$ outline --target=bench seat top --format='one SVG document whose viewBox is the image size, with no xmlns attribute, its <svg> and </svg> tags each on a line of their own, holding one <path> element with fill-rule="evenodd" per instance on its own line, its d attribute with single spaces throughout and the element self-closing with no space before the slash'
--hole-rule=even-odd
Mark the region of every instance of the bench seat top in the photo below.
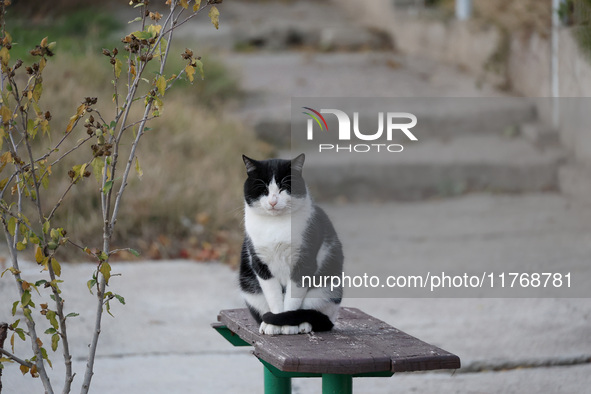
<svg viewBox="0 0 591 394">
<path fill-rule="evenodd" d="M 380 372 L 398 372 L 421 371 L 441 369 L 456 369 L 460 367 L 459 357 L 407 334 L 355 308 L 342 307 L 337 321 L 332 331 L 306 334 L 272 336 L 259 334 L 258 326 L 247 309 L 221 310 L 217 320 L 246 342 L 254 346 L 254 355 L 283 372 L 338 374 L 366 374 Z"/>
</svg>

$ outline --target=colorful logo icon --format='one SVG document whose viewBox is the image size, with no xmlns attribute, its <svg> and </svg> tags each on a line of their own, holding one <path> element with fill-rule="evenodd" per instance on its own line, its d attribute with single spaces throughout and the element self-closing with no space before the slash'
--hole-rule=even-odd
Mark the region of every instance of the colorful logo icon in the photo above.
<svg viewBox="0 0 591 394">
<path fill-rule="evenodd" d="M 309 107 L 301 107 L 303 108 L 312 112 L 313 113 L 306 112 L 302 112 L 305 114 L 309 116 L 316 121 L 316 123 L 320 126 L 321 130 L 325 130 L 322 124 L 323 123 L 328 132 L 328 128 L 327 123 L 323 116 L 317 111 Z"/>
</svg>

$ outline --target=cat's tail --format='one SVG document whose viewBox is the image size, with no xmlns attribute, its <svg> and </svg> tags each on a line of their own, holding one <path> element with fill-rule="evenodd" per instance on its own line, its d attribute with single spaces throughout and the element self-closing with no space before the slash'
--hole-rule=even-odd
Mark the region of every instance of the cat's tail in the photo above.
<svg viewBox="0 0 591 394">
<path fill-rule="evenodd" d="M 265 313 L 262 317 L 262 319 L 265 323 L 280 326 L 286 325 L 293 326 L 297 326 L 302 323 L 307 322 L 312 326 L 312 330 L 316 332 L 326 331 L 330 331 L 334 325 L 330 319 L 323 313 L 313 309 L 300 309 L 298 310 L 288 311 L 276 314 L 269 312 Z"/>
</svg>

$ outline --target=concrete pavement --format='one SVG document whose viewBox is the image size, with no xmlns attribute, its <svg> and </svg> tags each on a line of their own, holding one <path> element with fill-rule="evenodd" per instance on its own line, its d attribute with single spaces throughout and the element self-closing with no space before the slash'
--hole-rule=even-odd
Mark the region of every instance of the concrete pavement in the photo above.
<svg viewBox="0 0 591 394">
<path fill-rule="evenodd" d="M 399 374 L 387 379 L 355 379 L 355 392 L 478 393 L 584 393 L 591 383 L 591 302 L 587 299 L 503 299 L 454 298 L 440 299 L 357 298 L 345 300 L 344 305 L 358 307 L 408 333 L 459 355 L 464 368 L 457 371 Z M 110 290 L 125 296 L 126 306 L 113 304 L 114 319 L 105 314 L 91 393 L 175 393 L 262 392 L 262 367 L 247 348 L 233 348 L 209 326 L 219 310 L 242 306 L 237 289 L 237 273 L 223 264 L 185 261 L 159 261 L 155 262 L 113 263 L 113 272 L 122 274 L 112 278 Z M 375 208 L 395 224 L 399 245 L 420 243 L 431 249 L 456 250 L 458 258 L 466 251 L 477 254 L 483 247 L 477 238 L 487 239 L 496 248 L 505 249 L 503 258 L 519 260 L 538 259 L 540 255 L 509 247 L 510 240 L 527 240 L 526 249 L 544 251 L 550 235 L 556 240 L 552 246 L 562 258 L 588 261 L 591 250 L 572 249 L 573 242 L 590 249 L 591 207 L 574 204 L 554 193 L 522 196 L 473 195 L 450 200 L 372 205 L 325 206 L 333 217 L 345 208 L 357 220 L 335 223 L 347 251 L 358 250 L 357 256 L 348 251 L 347 264 L 359 264 L 358 258 L 368 246 L 382 245 L 382 254 L 388 256 L 390 243 L 368 239 L 358 229 L 375 224 L 375 215 L 367 213 Z M 80 385 L 95 302 L 85 286 L 93 267 L 88 264 L 66 264 L 63 269 L 63 289 L 67 310 L 81 313 L 70 322 L 69 331 L 77 374 L 75 382 Z M 4 392 L 13 394 L 41 392 L 39 381 L 21 375 L 16 366 L 9 364 L 3 374 Z M 15 293 L 15 284 L 6 275 L 0 282 L 0 320 L 12 322 L 8 312 Z M 306 393 L 318 391 L 319 382 L 301 379 L 294 382 L 294 392 Z M 470 238 L 465 233 L 467 216 L 479 216 L 477 236 Z M 38 268 L 30 263 L 23 266 L 24 275 L 31 279 L 38 275 Z M 55 376 L 62 370 L 59 353 L 52 356 Z M 408 258 L 411 248 L 400 248 L 399 258 Z M 19 355 L 24 350 L 17 339 Z M 463 239 L 462 248 L 457 246 L 458 239 Z M 462 209 L 466 215 L 456 215 Z"/>
</svg>

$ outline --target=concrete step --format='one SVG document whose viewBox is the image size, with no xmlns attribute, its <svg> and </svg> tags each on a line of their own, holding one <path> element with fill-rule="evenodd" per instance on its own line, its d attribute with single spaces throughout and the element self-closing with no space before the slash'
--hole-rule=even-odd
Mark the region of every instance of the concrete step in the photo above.
<svg viewBox="0 0 591 394">
<path fill-rule="evenodd" d="M 282 104 L 289 105 L 290 97 L 509 97 L 487 86 L 477 86 L 476 82 L 456 68 L 435 63 L 425 59 L 399 56 L 389 51 L 354 53 L 324 53 L 300 51 L 283 52 L 227 53 L 222 57 L 228 67 L 232 68 L 240 75 L 243 89 L 249 92 L 275 93 L 283 96 Z"/>
<path fill-rule="evenodd" d="M 329 1 L 315 0 L 297 0 L 299 1 L 263 2 L 236 2 L 217 4 L 220 12 L 220 29 L 216 30 L 207 18 L 195 18 L 177 33 L 179 38 L 192 40 L 191 44 L 194 49 L 234 50 L 242 52 L 251 52 L 263 50 L 276 51 L 297 48 L 302 48 L 326 51 L 392 50 L 391 38 L 384 34 L 361 27 L 339 8 L 331 5 Z M 136 16 L 126 15 L 120 19 L 126 22 Z"/>
<path fill-rule="evenodd" d="M 528 99 L 506 96 L 485 88 L 479 90 L 473 82 L 456 70 L 433 64 L 417 59 L 401 58 L 390 53 L 346 54 L 267 53 L 254 55 L 238 54 L 227 54 L 224 59 L 240 76 L 243 88 L 247 92 L 244 108 L 237 114 L 241 120 L 253 126 L 258 135 L 263 139 L 282 148 L 289 146 L 291 126 L 291 97 L 349 97 L 402 98 L 396 102 L 405 107 L 405 111 L 414 113 L 420 120 L 417 128 L 427 130 L 436 130 L 439 138 L 450 138 L 459 134 L 516 132 L 520 124 L 533 122 L 536 118 L 535 104 Z M 360 108 L 362 123 L 375 124 L 376 110 Z"/>
<path fill-rule="evenodd" d="M 472 192 L 513 193 L 558 190 L 558 168 L 564 156 L 559 147 L 536 148 L 525 139 L 490 135 L 462 136 L 449 141 L 423 139 L 415 143 L 406 143 L 401 153 L 370 153 L 328 152 L 308 154 L 304 176 L 314 198 L 321 200 L 338 199 L 348 201 L 416 200 L 432 197 L 447 197 Z"/>
<path fill-rule="evenodd" d="M 560 144 L 559 131 L 547 124 L 538 121 L 536 122 L 525 123 L 520 126 L 520 133 L 526 138 L 536 145 L 545 145 Z"/>
<path fill-rule="evenodd" d="M 362 27 L 349 18 L 343 11 L 326 1 L 299 0 L 292 2 L 267 2 L 263 9 L 252 8 L 252 4 L 234 3 L 232 12 L 236 17 L 232 27 L 233 34 L 235 38 L 235 49 L 249 51 L 255 49 L 284 50 L 296 47 L 316 48 L 324 51 L 339 50 L 367 50 L 392 49 L 392 45 L 388 36 Z"/>
</svg>

